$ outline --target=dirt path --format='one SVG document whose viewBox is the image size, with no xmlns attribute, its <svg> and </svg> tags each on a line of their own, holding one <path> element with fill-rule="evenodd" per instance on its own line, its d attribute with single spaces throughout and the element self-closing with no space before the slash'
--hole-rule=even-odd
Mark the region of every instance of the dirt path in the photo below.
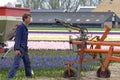
<svg viewBox="0 0 120 80">
<path fill-rule="evenodd" d="M 100 78 L 96 77 L 96 71 L 92 71 L 84 73 L 82 73 L 86 76 L 82 78 L 84 79 L 80 79 L 83 80 L 120 80 L 120 63 L 112 63 L 109 67 L 109 68 L 111 72 L 111 77 L 109 78 L 103 79 L 105 78 Z"/>
<path fill-rule="evenodd" d="M 111 72 L 111 77 L 109 78 L 100 78 L 96 77 L 96 71 L 83 72 L 82 75 L 84 75 L 84 77 L 81 77 L 83 78 L 79 80 L 120 80 L 120 63 L 112 63 L 109 67 L 109 68 Z M 77 79 L 72 79 L 58 78 L 51 78 L 43 77 L 39 77 L 38 79 L 38 77 L 34 79 L 27 79 L 30 80 L 75 80 Z"/>
</svg>

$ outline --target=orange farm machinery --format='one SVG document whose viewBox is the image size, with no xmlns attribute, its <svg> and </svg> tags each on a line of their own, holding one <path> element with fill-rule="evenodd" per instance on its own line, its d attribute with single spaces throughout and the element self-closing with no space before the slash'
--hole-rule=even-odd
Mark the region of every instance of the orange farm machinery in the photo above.
<svg viewBox="0 0 120 80">
<path fill-rule="evenodd" d="M 70 37 L 70 45 L 71 43 L 73 47 L 72 47 L 74 51 L 78 52 L 79 59 L 75 61 L 71 62 L 65 62 L 65 63 L 67 66 L 67 70 L 65 70 L 64 75 L 64 77 L 75 77 L 75 73 L 76 75 L 78 72 L 76 74 L 75 72 L 73 68 L 71 67 L 73 64 L 77 64 L 81 65 L 78 67 L 82 67 L 83 62 L 89 62 L 95 60 L 99 60 L 101 63 L 102 64 L 97 71 L 97 77 L 104 78 L 109 78 L 111 74 L 110 70 L 108 68 L 111 61 L 113 61 L 120 62 L 120 57 L 112 55 L 115 54 L 120 54 L 120 49 L 115 49 L 115 47 L 120 47 L 120 43 L 116 42 L 104 41 L 106 38 L 111 29 L 108 25 L 104 25 L 105 29 L 106 28 L 105 32 L 103 32 L 103 35 L 101 37 L 97 36 L 93 37 L 90 41 L 87 36 L 88 31 L 87 30 L 85 27 L 81 27 L 77 25 L 74 25 L 70 23 L 64 22 L 63 20 L 55 19 L 56 22 L 59 23 L 63 24 L 66 28 L 70 30 L 70 29 L 79 31 L 80 32 L 80 36 L 75 39 L 71 39 Z M 88 60 L 84 58 L 85 53 L 89 54 L 93 57 L 92 58 Z M 108 55 L 104 58 L 103 59 L 103 54 L 107 54 Z M 106 49 L 101 48 L 107 46 L 110 48 Z M 96 55 L 99 55 L 99 57 L 96 57 Z M 80 70 L 79 70 L 77 71 L 82 71 Z M 81 73 L 77 74 L 80 75 L 80 74 Z M 80 78 L 79 76 L 78 78 Z"/>
</svg>

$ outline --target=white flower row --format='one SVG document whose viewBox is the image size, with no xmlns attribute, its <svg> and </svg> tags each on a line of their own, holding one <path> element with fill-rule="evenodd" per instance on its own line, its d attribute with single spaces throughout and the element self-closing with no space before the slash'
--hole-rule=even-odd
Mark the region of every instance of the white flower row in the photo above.
<svg viewBox="0 0 120 80">
<path fill-rule="evenodd" d="M 59 42 L 55 41 L 28 41 L 28 48 L 31 49 L 56 49 L 54 50 L 61 49 L 70 49 L 70 45 L 69 42 L 63 42 L 57 41 Z M 13 46 L 14 46 L 14 41 L 9 41 L 7 42 L 8 44 L 7 48 L 8 47 L 9 48 Z"/>
</svg>

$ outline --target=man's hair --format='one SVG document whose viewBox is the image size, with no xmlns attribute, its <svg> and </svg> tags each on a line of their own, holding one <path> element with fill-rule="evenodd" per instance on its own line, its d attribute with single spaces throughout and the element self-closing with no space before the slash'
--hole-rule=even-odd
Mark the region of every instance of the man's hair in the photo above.
<svg viewBox="0 0 120 80">
<path fill-rule="evenodd" d="M 26 18 L 27 20 L 28 16 L 32 17 L 31 16 L 30 14 L 25 14 L 22 16 L 22 20 L 25 21 Z"/>
</svg>

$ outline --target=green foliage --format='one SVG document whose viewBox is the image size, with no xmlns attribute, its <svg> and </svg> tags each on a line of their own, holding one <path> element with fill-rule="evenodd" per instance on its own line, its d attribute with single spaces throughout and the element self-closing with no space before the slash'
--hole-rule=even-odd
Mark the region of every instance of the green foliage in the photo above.
<svg viewBox="0 0 120 80">
<path fill-rule="evenodd" d="M 66 30 L 67 32 L 67 29 L 66 28 L 62 26 L 63 27 L 57 26 L 59 27 L 54 27 L 50 26 L 52 27 L 48 26 L 32 26 L 27 28 L 30 30 Z M 105 28 L 87 28 L 89 32 L 90 31 L 105 31 Z M 112 28 L 111 31 L 120 31 L 120 28 Z"/>
<path fill-rule="evenodd" d="M 39 80 L 38 78 L 45 77 L 52 78 L 56 78 L 60 77 L 63 78 L 63 74 L 65 69 L 66 69 L 65 67 L 47 68 L 47 65 L 46 68 L 43 69 L 39 68 L 33 68 L 34 74 L 33 78 L 31 79 L 29 79 L 25 77 L 25 73 L 23 68 L 18 69 L 17 74 L 16 72 L 16 77 L 13 79 L 10 80 L 34 80 L 38 79 Z M 39 56 L 51 56 L 49 57 L 58 56 L 77 56 L 77 53 L 76 53 L 71 50 L 29 50 L 30 57 Z M 97 63 L 99 62 L 93 63 L 94 62 L 89 62 L 84 65 L 87 67 L 83 68 L 82 67 L 82 71 L 86 72 L 87 71 L 91 71 L 96 69 L 97 68 L 91 68 L 86 66 L 87 65 L 91 65 L 91 67 L 93 66 L 93 67 L 101 65 Z M 7 68 L 0 68 L 0 80 L 7 80 L 7 77 L 9 69 Z M 13 51 L 8 55 L 9 56 L 13 56 Z M 89 57 L 86 56 L 87 60 Z M 67 68 L 67 65 L 66 66 Z"/>
<path fill-rule="evenodd" d="M 72 56 L 74 56 L 78 53 L 73 52 L 75 51 L 69 50 L 49 50 L 51 49 L 47 50 L 43 49 L 37 50 L 33 50 L 29 49 L 29 55 L 32 56 L 69 56 L 67 55 Z M 13 56 L 14 55 L 14 51 L 12 51 L 6 56 Z"/>
<path fill-rule="evenodd" d="M 50 77 L 48 78 L 52 77 L 56 78 L 54 77 L 63 77 L 64 68 L 54 68 L 52 69 L 34 69 L 33 72 L 34 70 L 34 75 L 32 79 L 29 79 L 32 80 L 36 80 L 36 78 L 41 77 Z M 20 69 L 19 68 L 16 74 L 15 78 L 9 80 L 28 80 L 30 80 L 26 78 L 25 76 L 25 72 L 23 68 Z M 0 80 L 8 80 L 7 76 L 8 74 L 9 69 L 0 69 Z"/>
<path fill-rule="evenodd" d="M 66 30 L 66 28 L 64 27 L 58 27 L 46 26 L 32 26 L 27 28 L 30 30 Z"/>
</svg>

